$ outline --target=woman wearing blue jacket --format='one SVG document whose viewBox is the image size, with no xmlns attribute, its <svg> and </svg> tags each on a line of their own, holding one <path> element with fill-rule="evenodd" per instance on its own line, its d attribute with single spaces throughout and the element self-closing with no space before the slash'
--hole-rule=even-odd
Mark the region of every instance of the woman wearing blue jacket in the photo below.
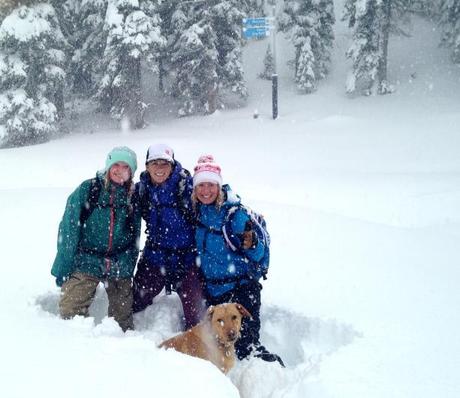
<svg viewBox="0 0 460 398">
<path fill-rule="evenodd" d="M 196 265 L 196 258 L 194 218 L 191 201 L 192 185 L 192 178 L 190 174 L 174 157 L 174 152 L 168 145 L 158 144 L 149 147 L 146 158 L 146 170 L 140 175 L 140 182 L 136 184 L 136 197 L 140 205 L 142 216 L 146 223 L 146 243 L 134 277 L 134 298 L 133 311 L 138 312 L 144 310 L 160 292 L 164 287 L 168 295 L 172 291 L 177 292 L 181 300 L 184 314 L 185 328 L 190 328 L 200 321 L 203 311 L 202 289 Z"/>
<path fill-rule="evenodd" d="M 235 344 L 236 352 L 239 359 L 246 358 L 251 354 L 267 361 L 277 361 L 284 366 L 280 357 L 267 351 L 260 343 L 260 292 L 263 286 L 258 282 L 262 274 L 253 266 L 264 257 L 265 246 L 251 227 L 251 220 L 247 212 L 240 208 L 240 197 L 233 193 L 229 185 L 222 185 L 221 169 L 210 154 L 199 157 L 198 163 L 194 169 L 192 201 L 195 207 L 197 220 L 196 239 L 198 255 L 197 262 L 200 267 L 204 281 L 204 292 L 208 306 L 231 302 L 236 302 L 244 306 L 252 315 L 251 319 L 244 318 L 242 326 L 241 337 Z M 231 208 L 234 212 L 231 218 L 231 228 L 233 236 L 233 245 L 240 246 L 232 250 L 226 240 L 222 231 Z"/>
</svg>

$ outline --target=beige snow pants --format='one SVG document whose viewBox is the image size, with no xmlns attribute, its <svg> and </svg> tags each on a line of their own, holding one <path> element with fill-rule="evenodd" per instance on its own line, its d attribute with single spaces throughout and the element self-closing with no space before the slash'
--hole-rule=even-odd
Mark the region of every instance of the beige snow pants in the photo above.
<svg viewBox="0 0 460 398">
<path fill-rule="evenodd" d="M 98 284 L 102 281 L 94 276 L 79 272 L 75 272 L 71 276 L 63 285 L 61 289 L 62 294 L 59 304 L 60 316 L 65 319 L 69 319 L 77 315 L 88 316 L 90 306 L 94 298 Z M 110 279 L 105 283 L 105 287 L 108 298 L 108 316 L 113 317 L 118 323 L 123 331 L 134 329 L 132 310 L 133 299 L 131 278 L 124 278 L 122 279 Z"/>
</svg>

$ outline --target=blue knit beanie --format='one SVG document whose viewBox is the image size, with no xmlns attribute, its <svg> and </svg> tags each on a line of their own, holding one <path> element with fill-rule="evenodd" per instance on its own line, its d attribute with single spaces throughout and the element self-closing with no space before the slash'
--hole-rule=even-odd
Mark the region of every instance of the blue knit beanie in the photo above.
<svg viewBox="0 0 460 398">
<path fill-rule="evenodd" d="M 134 176 L 135 172 L 137 168 L 137 160 L 136 153 L 132 150 L 125 146 L 120 147 L 116 147 L 111 150 L 107 155 L 105 171 L 108 171 L 112 166 L 114 164 L 118 162 L 123 162 L 129 165 L 131 172 L 131 176 Z"/>
</svg>

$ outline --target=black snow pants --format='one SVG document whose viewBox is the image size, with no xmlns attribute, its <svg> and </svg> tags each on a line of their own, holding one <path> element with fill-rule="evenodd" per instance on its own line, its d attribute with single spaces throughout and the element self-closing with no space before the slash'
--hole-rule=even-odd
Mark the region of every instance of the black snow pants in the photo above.
<svg viewBox="0 0 460 398">
<path fill-rule="evenodd" d="M 236 342 L 235 347 L 237 356 L 240 360 L 246 358 L 255 349 L 260 346 L 260 320 L 261 292 L 262 286 L 259 282 L 253 281 L 249 281 L 246 283 L 240 283 L 232 290 L 220 296 L 207 298 L 207 306 L 220 304 L 229 302 L 238 303 L 244 306 L 252 315 L 250 319 L 245 317 L 242 322 L 241 337 Z"/>
</svg>

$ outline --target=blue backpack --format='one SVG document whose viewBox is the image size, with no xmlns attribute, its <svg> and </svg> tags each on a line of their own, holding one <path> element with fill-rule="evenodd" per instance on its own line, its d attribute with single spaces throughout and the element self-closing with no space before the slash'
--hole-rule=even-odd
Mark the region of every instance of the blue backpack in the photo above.
<svg viewBox="0 0 460 398">
<path fill-rule="evenodd" d="M 263 216 L 246 206 L 240 204 L 230 207 L 226 216 L 222 229 L 222 233 L 225 241 L 230 250 L 239 254 L 242 255 L 251 266 L 250 276 L 255 277 L 257 280 L 261 275 L 265 281 L 269 267 L 270 253 L 270 236 L 268 232 L 265 220 Z M 255 233 L 259 242 L 262 242 L 265 248 L 263 257 L 257 262 L 249 258 L 242 247 L 241 237 L 233 233 L 232 226 L 233 219 L 237 211 L 238 210 L 243 210 L 249 218 L 249 220 L 246 224 L 245 230 L 248 231 L 253 230 Z"/>
</svg>

